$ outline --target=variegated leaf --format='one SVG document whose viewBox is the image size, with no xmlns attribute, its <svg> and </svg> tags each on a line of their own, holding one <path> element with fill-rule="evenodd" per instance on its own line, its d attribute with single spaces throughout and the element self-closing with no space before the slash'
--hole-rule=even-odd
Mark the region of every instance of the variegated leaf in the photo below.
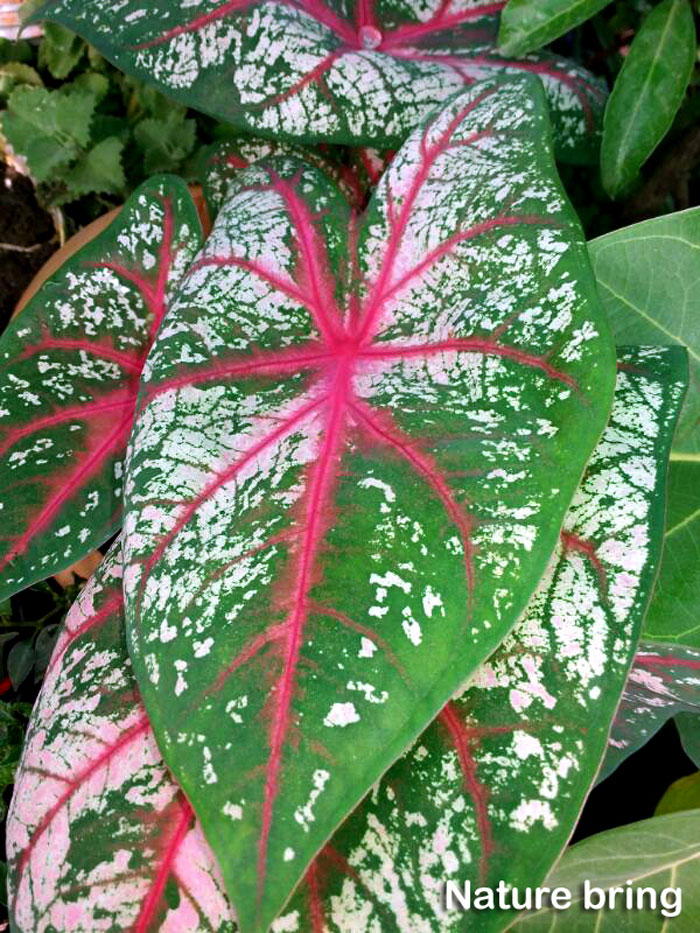
<svg viewBox="0 0 700 933">
<path fill-rule="evenodd" d="M 440 884 L 446 878 L 525 885 L 538 883 L 566 839 L 598 762 L 653 576 L 658 547 L 665 456 L 683 388 L 679 351 L 635 351 L 626 357 L 636 371 L 620 371 L 612 418 L 566 518 L 562 544 L 523 619 L 502 648 L 479 671 L 465 691 L 449 705 L 321 852 L 273 930 L 354 933 L 460 929 L 460 916 L 440 913 Z M 42 933 L 50 921 L 58 929 L 71 910 L 74 931 L 92 933 L 96 902 L 109 903 L 110 929 L 209 929 L 187 921 L 185 901 L 199 893 L 201 915 L 228 928 L 213 855 L 187 817 L 187 806 L 168 779 L 149 730 L 136 732 L 145 717 L 127 661 L 120 614 L 120 559 L 115 552 L 72 610 L 34 716 L 10 819 L 11 889 L 15 930 Z M 36 794 L 47 764 L 57 756 L 80 762 L 70 773 L 67 799 L 62 781 L 46 797 Z M 118 762 L 121 793 L 110 798 L 108 825 L 92 810 L 104 785 L 95 779 Z M 474 929 L 501 929 L 503 915 L 475 915 Z M 115 733 L 107 748 L 85 739 L 85 733 L 105 735 L 106 726 Z M 609 491 L 625 486 L 630 508 L 623 513 Z M 169 883 L 178 914 L 167 914 L 164 894 Z M 92 794 L 77 807 L 72 801 L 87 784 Z M 84 883 L 82 872 L 97 877 L 99 884 Z M 162 840 L 173 842 L 166 862 Z M 118 859 L 121 871 L 102 870 Z M 50 844 L 56 859 L 41 857 Z M 192 836 L 177 835 L 186 823 Z"/>
<path fill-rule="evenodd" d="M 394 151 L 389 149 L 381 150 L 371 147 L 357 147 L 352 150 L 353 165 L 355 174 L 363 188 L 370 192 L 377 186 L 383 174 L 388 167 L 395 153 Z"/>
<path fill-rule="evenodd" d="M 121 524 L 124 451 L 131 427 L 142 366 L 174 288 L 201 245 L 201 230 L 195 207 L 184 182 L 170 175 L 146 182 L 129 200 L 120 214 L 103 233 L 81 249 L 53 275 L 3 333 L 0 348 L 0 600 L 71 565 L 109 538 Z"/>
<path fill-rule="evenodd" d="M 241 137 L 211 146 L 204 155 L 201 172 L 205 198 L 210 217 L 214 219 L 227 197 L 229 185 L 242 169 L 262 159 L 278 155 L 287 155 L 303 159 L 327 174 L 335 181 L 353 208 L 360 210 L 365 206 L 369 187 L 360 177 L 352 166 L 342 163 L 339 153 L 335 153 L 336 147 L 324 147 L 329 151 L 327 155 L 318 150 L 250 137 Z"/>
<path fill-rule="evenodd" d="M 581 231 L 562 192 L 547 145 L 546 103 L 539 84 L 529 77 L 485 82 L 458 96 L 417 130 L 393 160 L 359 225 L 338 190 L 315 168 L 287 158 L 243 171 L 149 356 L 128 467 L 125 588 L 131 651 L 142 692 L 166 760 L 188 795 L 221 862 L 243 929 L 265 929 L 332 830 L 512 627 L 543 573 L 582 471 L 608 416 L 614 377 L 614 351 L 596 297 Z"/>
<path fill-rule="evenodd" d="M 595 156 L 598 146 L 598 130 L 605 98 L 604 84 L 573 63 L 542 52 L 519 60 L 500 57 L 495 50 L 497 21 L 503 0 L 391 0 L 376 4 L 370 0 L 205 0 L 125 0 L 117 5 L 103 0 L 46 0 L 36 16 L 64 24 L 86 38 L 121 69 L 151 82 L 182 102 L 255 133 L 296 140 L 379 146 L 398 146 L 429 110 L 463 87 L 498 72 L 525 71 L 539 75 L 547 89 L 561 155 L 576 162 Z"/>
<path fill-rule="evenodd" d="M 443 887 L 445 880 L 495 888 L 500 880 L 522 889 L 539 885 L 568 841 L 605 750 L 608 733 L 636 644 L 660 557 L 668 451 L 687 382 L 687 363 L 683 350 L 642 348 L 622 351 L 612 415 L 564 521 L 561 542 L 522 619 L 500 647 L 351 816 L 319 856 L 279 925 L 282 929 L 368 933 L 465 930 L 465 915 L 458 910 L 444 912 Z M 497 910 L 468 914 L 467 930 L 502 931 L 512 920 L 514 914 Z"/>
<path fill-rule="evenodd" d="M 679 645 L 666 645 L 641 641 L 614 721 L 607 754 L 599 777 L 600 781 L 610 774 L 630 755 L 645 744 L 668 720 L 680 713 L 689 713 L 700 717 L 700 649 Z"/>
<path fill-rule="evenodd" d="M 9 869 L 9 902 L 12 930 L 21 933 L 121 931 L 179 933 L 223 933 L 236 930 L 218 869 L 191 808 L 167 772 L 140 701 L 126 651 L 121 584 L 121 548 L 114 547 L 72 608 L 55 648 L 29 727 L 7 826 Z"/>
</svg>

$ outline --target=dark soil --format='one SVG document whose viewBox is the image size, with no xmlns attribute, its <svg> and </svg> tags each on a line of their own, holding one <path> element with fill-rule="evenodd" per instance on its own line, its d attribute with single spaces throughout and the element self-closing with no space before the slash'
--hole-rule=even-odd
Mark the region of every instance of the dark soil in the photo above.
<svg viewBox="0 0 700 933">
<path fill-rule="evenodd" d="M 28 178 L 17 173 L 0 160 L 0 333 L 4 329 L 21 294 L 39 269 L 59 246 L 51 216 L 39 206 L 36 200 L 32 183 Z"/>
</svg>

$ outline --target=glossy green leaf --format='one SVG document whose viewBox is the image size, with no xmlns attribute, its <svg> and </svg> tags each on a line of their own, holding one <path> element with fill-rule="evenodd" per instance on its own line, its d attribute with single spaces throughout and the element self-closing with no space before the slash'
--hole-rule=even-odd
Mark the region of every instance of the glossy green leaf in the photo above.
<svg viewBox="0 0 700 933">
<path fill-rule="evenodd" d="M 641 167 L 667 133 L 682 102 L 693 71 L 697 46 L 692 8 L 689 0 L 663 0 L 649 14 L 633 41 L 605 109 L 601 155 L 601 169 L 603 185 L 612 198 L 625 192 L 635 180 Z"/>
<path fill-rule="evenodd" d="M 612 417 L 565 519 L 563 541 L 525 615 L 503 647 L 479 671 L 467 689 L 449 705 L 321 852 L 273 929 L 290 931 L 335 930 L 345 933 L 433 930 L 444 878 L 538 883 L 566 841 L 597 764 L 652 580 L 659 537 L 664 458 L 683 389 L 683 362 L 676 351 L 631 351 L 624 359 L 635 368 L 619 372 Z M 198 894 L 200 915 L 229 928 L 214 858 L 166 772 L 145 719 L 126 656 L 121 609 L 121 558 L 114 550 L 69 615 L 33 718 L 8 827 L 15 931 L 41 931 L 71 915 L 73 933 L 92 933 L 97 903 L 107 905 L 112 929 L 209 929 L 189 921 L 181 893 Z M 632 508 L 621 513 L 607 492 L 643 475 L 627 495 Z M 180 889 L 177 913 L 167 913 L 164 894 L 169 884 Z M 474 919 L 480 929 L 502 929 L 502 913 Z M 463 928 L 459 914 L 440 918 L 442 931 Z M 110 869 L 116 840 L 120 871 Z M 100 878 L 99 888 L 81 882 L 84 876 Z M 46 773 L 54 757 L 68 764 Z M 188 837 L 177 836 L 183 822 L 192 828 Z"/>
<path fill-rule="evenodd" d="M 598 289 L 618 344 L 675 344 L 687 347 L 690 367 L 689 391 L 674 442 L 670 466 L 668 511 L 664 555 L 656 591 L 645 624 L 645 637 L 662 642 L 675 642 L 700 647 L 700 460 L 700 262 L 700 209 L 694 209 L 657 218 L 619 230 L 590 242 L 589 252 L 598 284 Z"/>
<path fill-rule="evenodd" d="M 657 585 L 644 627 L 644 636 L 648 641 L 683 645 L 700 649 L 700 454 L 693 459 L 674 452 L 669 474 L 669 496 L 663 560 Z"/>
<path fill-rule="evenodd" d="M 670 719 L 682 712 L 694 716 L 700 715 L 700 650 L 677 645 L 671 646 L 641 641 L 613 725 L 605 760 L 599 776 L 600 781 L 615 770 L 622 761 L 643 745 Z"/>
<path fill-rule="evenodd" d="M 386 172 L 359 222 L 340 193 L 319 170 L 287 157 L 242 171 L 204 249 L 188 274 L 148 361 L 128 468 L 125 584 L 130 645 L 141 690 L 165 757 L 198 814 L 219 859 L 244 930 L 265 929 L 328 835 L 512 627 L 546 568 L 566 509 L 608 416 L 614 376 L 613 346 L 597 301 L 580 227 L 561 189 L 547 141 L 546 103 L 539 83 L 528 77 L 483 83 L 456 97 L 415 131 Z"/>
<path fill-rule="evenodd" d="M 686 454 L 700 454 L 700 261 L 700 208 L 693 208 L 628 226 L 590 241 L 588 247 L 602 302 L 619 345 L 679 345 L 687 347 L 690 366 L 690 383 L 688 397 L 674 443 L 674 451 Z"/>
<path fill-rule="evenodd" d="M 673 782 L 663 796 L 655 811 L 655 816 L 694 809 L 700 809 L 700 771 L 699 771 Z"/>
<path fill-rule="evenodd" d="M 106 230 L 80 250 L 53 275 L 3 333 L 0 348 L 0 600 L 71 565 L 108 539 L 121 525 L 123 456 L 132 422 L 141 370 L 150 344 L 166 310 L 170 295 L 201 244 L 201 228 L 193 201 L 183 181 L 166 176 L 144 183 Z"/>
<path fill-rule="evenodd" d="M 700 810 L 657 817 L 617 828 L 586 839 L 569 849 L 547 881 L 549 887 L 563 887 L 572 892 L 572 906 L 563 912 L 549 908 L 521 919 L 510 928 L 517 933 L 548 933 L 558 926 L 570 933 L 665 933 L 668 929 L 682 933 L 693 933 L 700 921 Z M 586 909 L 583 899 L 584 883 L 605 891 L 618 886 L 622 891 L 615 896 L 615 909 Z M 641 909 L 628 909 L 625 904 L 628 889 L 633 892 L 631 901 L 635 907 L 639 891 L 645 890 Z M 648 889 L 656 893 L 651 907 L 652 896 Z M 591 894 L 589 902 L 596 903 Z"/>
<path fill-rule="evenodd" d="M 538 49 L 556 39 L 593 16 L 609 4 L 612 0 L 509 0 L 501 15 L 498 39 L 500 51 L 505 55 L 521 56 Z"/>
<path fill-rule="evenodd" d="M 175 933 L 233 933 L 235 927 L 216 865 L 190 807 L 166 770 L 138 696 L 127 655 L 122 611 L 121 549 L 115 546 L 86 587 L 66 619 L 29 726 L 7 825 L 11 929 L 16 933 L 123 931 L 171 931 Z"/>
<path fill-rule="evenodd" d="M 498 18 L 504 0 L 433 0 L 427 5 L 411 0 L 337 2 L 333 0 L 216 0 L 205 5 L 184 0 L 127 0 L 116 5 L 108 0 L 48 0 L 36 15 L 75 29 L 125 72 L 152 82 L 177 100 L 251 132 L 303 142 L 331 142 L 356 145 L 398 146 L 430 110 L 463 87 L 498 72 L 524 71 L 539 74 L 548 92 L 561 156 L 577 162 L 597 158 L 599 126 L 606 93 L 604 84 L 572 62 L 544 53 L 521 61 L 500 57 L 494 49 Z"/>
<path fill-rule="evenodd" d="M 681 712 L 675 716 L 675 721 L 680 737 L 682 746 L 685 752 L 695 765 L 700 767 L 700 708 L 692 712 Z M 700 690 L 700 681 L 697 686 Z"/>
</svg>

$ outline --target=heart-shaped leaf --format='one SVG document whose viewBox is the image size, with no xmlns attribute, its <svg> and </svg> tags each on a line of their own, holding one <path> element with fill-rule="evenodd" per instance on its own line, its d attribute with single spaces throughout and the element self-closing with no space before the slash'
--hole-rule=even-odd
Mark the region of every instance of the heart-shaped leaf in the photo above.
<svg viewBox="0 0 700 933">
<path fill-rule="evenodd" d="M 70 258 L 46 283 L 6 330 L 0 342 L 0 600 L 73 564 L 110 537 L 121 525 L 123 456 L 132 422 L 141 369 L 174 287 L 202 244 L 201 227 L 190 193 L 182 180 L 166 176 L 148 181 L 134 193 L 110 227 Z"/>
<path fill-rule="evenodd" d="M 274 929 L 362 931 L 430 929 L 444 877 L 536 885 L 561 849 L 595 770 L 653 576 L 658 549 L 664 458 L 682 390 L 682 362 L 677 351 L 635 352 L 626 356 L 636 369 L 620 371 L 611 420 L 566 517 L 562 545 L 522 619 L 503 647 L 480 670 L 467 690 L 445 710 L 322 851 Z M 126 654 L 123 630 L 120 553 L 110 554 L 69 615 L 33 718 L 8 826 L 14 927 L 19 933 L 41 931 L 40 912 L 54 922 L 72 910 L 89 932 L 97 902 L 108 903 L 113 929 L 171 927 L 188 919 L 182 901 L 196 897 L 201 915 L 229 929 L 216 863 L 175 784 L 170 784 L 141 705 Z M 633 507 L 621 512 L 607 490 L 644 475 L 627 500 Z M 480 929 L 501 929 L 503 914 L 477 916 Z M 60 774 L 44 772 L 54 757 L 74 764 Z M 117 847 L 121 872 L 104 871 Z M 440 929 L 460 928 L 459 915 L 454 915 Z M 109 797 L 108 822 L 104 818 L 105 780 Z M 88 737 L 110 735 L 106 745 Z M 56 857 L 42 857 L 49 844 Z"/>
<path fill-rule="evenodd" d="M 700 717 L 700 649 L 677 645 L 664 645 L 641 641 L 614 721 L 607 753 L 599 777 L 601 781 L 610 774 L 630 755 L 645 744 L 667 721 L 680 713 L 689 713 Z"/>
<path fill-rule="evenodd" d="M 243 171 L 149 356 L 128 467 L 125 588 L 131 650 L 142 693 L 166 759 L 194 806 L 219 859 L 243 929 L 265 929 L 332 830 L 512 627 L 543 573 L 571 497 L 608 416 L 614 377 L 613 348 L 597 302 L 580 229 L 562 192 L 547 143 L 546 103 L 539 83 L 528 77 L 483 83 L 459 95 L 418 129 L 395 157 L 358 224 L 338 190 L 318 170 L 288 157 Z"/>
<path fill-rule="evenodd" d="M 504 642 L 344 824 L 318 858 L 285 915 L 290 925 L 295 910 L 301 917 L 298 929 L 322 929 L 313 916 L 321 916 L 332 930 L 464 930 L 464 916 L 458 910 L 443 912 L 444 881 L 496 888 L 500 880 L 522 889 L 539 885 L 569 839 L 603 755 L 610 726 L 632 657 L 660 557 L 667 456 L 688 377 L 685 354 L 674 349 L 635 349 L 622 352 L 612 416 L 564 520 L 561 542 L 522 619 Z M 469 915 L 469 930 L 503 930 L 513 919 L 512 913 L 497 910 Z"/>
<path fill-rule="evenodd" d="M 386 146 L 398 146 L 429 110 L 463 87 L 497 72 L 520 70 L 539 75 L 547 89 L 561 155 L 575 161 L 594 156 L 598 146 L 597 131 L 605 98 L 604 84 L 573 63 L 544 53 L 516 61 L 499 56 L 495 49 L 497 16 L 504 4 L 499 0 L 432 0 L 427 6 L 415 2 L 376 4 L 366 0 L 344 5 L 316 0 L 216 0 L 204 9 L 183 0 L 152 0 L 146 9 L 140 0 L 127 0 L 117 5 L 102 0 L 48 0 L 36 15 L 62 24 L 84 36 L 121 69 L 151 82 L 180 101 L 252 132 L 298 140 Z"/>
<path fill-rule="evenodd" d="M 166 770 L 138 694 L 126 651 L 121 592 L 121 548 L 115 546 L 70 611 L 57 644 L 29 728 L 7 826 L 9 870 L 9 904 L 13 930 L 23 933 L 65 930 L 93 933 L 97 930 L 168 930 L 201 933 L 236 930 L 215 862 L 190 807 Z"/>
</svg>

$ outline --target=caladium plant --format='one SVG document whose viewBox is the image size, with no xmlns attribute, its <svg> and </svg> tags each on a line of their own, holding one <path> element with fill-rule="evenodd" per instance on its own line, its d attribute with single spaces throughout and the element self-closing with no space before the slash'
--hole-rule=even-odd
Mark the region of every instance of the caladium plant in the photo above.
<svg viewBox="0 0 700 933">
<path fill-rule="evenodd" d="M 325 174 L 291 157 L 256 164 L 238 175 L 203 251 L 190 269 L 147 360 L 129 458 L 125 534 L 125 590 L 130 650 L 146 707 L 167 762 L 203 822 L 235 902 L 242 929 L 265 929 L 334 828 L 514 625 L 546 567 L 568 505 L 609 413 L 615 366 L 612 344 L 596 298 L 580 228 L 559 184 L 549 144 L 546 102 L 538 81 L 523 77 L 485 82 L 459 95 L 425 121 L 398 152 L 359 221 Z"/>
<path fill-rule="evenodd" d="M 142 365 L 174 289 L 202 243 L 201 223 L 186 184 L 173 176 L 156 177 L 137 190 L 108 229 L 68 260 L 6 329 L 0 341 L 0 512 L 3 528 L 0 538 L 0 600 L 71 565 L 112 536 L 121 524 L 124 452 L 131 427 Z"/>
<path fill-rule="evenodd" d="M 222 0 L 204 5 L 183 0 L 127 0 L 116 5 L 105 0 L 47 0 L 34 15 L 74 29 L 125 72 L 145 79 L 182 102 L 252 132 L 307 142 L 331 142 L 356 145 L 397 146 L 431 109 L 463 87 L 497 72 L 521 71 L 537 74 L 545 84 L 554 119 L 560 155 L 576 162 L 596 156 L 605 85 L 575 64 L 544 52 L 518 59 L 503 58 L 495 48 L 500 0 L 431 0 L 430 4 L 360 0 L 346 4 L 314 0 Z"/>
<path fill-rule="evenodd" d="M 535 886 L 562 849 L 598 765 L 658 562 L 666 459 L 673 427 L 685 386 L 685 359 L 679 350 L 636 350 L 623 353 L 611 419 L 566 517 L 559 547 L 522 620 L 497 653 L 482 667 L 320 853 L 274 929 L 362 931 L 461 928 L 461 917 L 441 914 L 440 883 L 446 877 Z M 115 546 L 68 616 L 32 719 L 9 824 L 10 901 L 14 930 L 41 933 L 49 928 L 92 931 L 100 920 L 113 929 L 225 930 L 234 928 L 217 864 L 181 791 L 170 778 L 158 751 L 127 659 L 121 591 L 121 550 Z M 508 918 L 496 913 L 477 919 L 478 929 L 503 929 Z M 611 491 L 627 493 L 629 508 L 621 510 Z"/>
</svg>

